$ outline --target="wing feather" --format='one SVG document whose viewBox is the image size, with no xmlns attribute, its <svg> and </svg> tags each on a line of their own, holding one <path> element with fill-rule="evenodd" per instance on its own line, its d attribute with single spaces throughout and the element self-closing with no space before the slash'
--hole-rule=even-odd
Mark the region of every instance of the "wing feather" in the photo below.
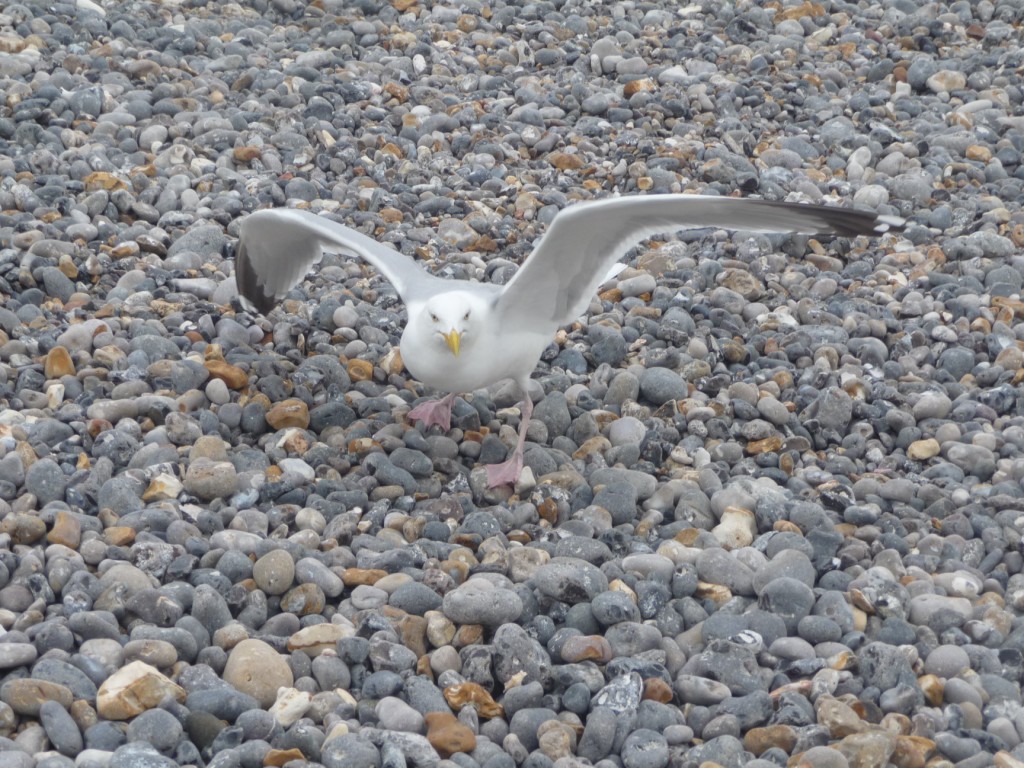
<svg viewBox="0 0 1024 768">
<path fill-rule="evenodd" d="M 236 278 L 240 294 L 262 313 L 269 312 L 321 259 L 324 251 L 351 253 L 365 260 L 393 284 L 406 305 L 422 296 L 436 278 L 425 272 L 409 257 L 351 228 L 308 211 L 293 209 L 270 209 L 251 213 L 242 223 L 235 258 Z"/>
<path fill-rule="evenodd" d="M 614 198 L 575 205 L 559 213 L 538 245 L 506 287 L 496 307 L 503 324 L 554 327 L 565 325 L 583 313 L 611 266 L 631 248 L 649 237 L 688 228 L 720 228 L 771 233 L 799 233 L 848 236 L 883 233 L 903 226 L 903 219 L 854 209 L 748 199 L 690 195 L 653 195 Z"/>
</svg>

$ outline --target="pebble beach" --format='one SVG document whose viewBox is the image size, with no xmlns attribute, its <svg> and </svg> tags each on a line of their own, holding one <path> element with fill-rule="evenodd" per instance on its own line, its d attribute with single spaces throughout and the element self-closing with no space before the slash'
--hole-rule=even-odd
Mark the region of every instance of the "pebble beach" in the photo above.
<svg viewBox="0 0 1024 768">
<path fill-rule="evenodd" d="M 1024 768 L 1024 212 L 1023 6 L 1018 1 L 544 2 L 392 0 L 29 0 L 0 6 L 0 768 L 668 768 Z M 266 318 L 238 302 L 232 259 L 241 219 L 262 207 L 303 207 L 354 227 L 447 278 L 506 283 L 563 207 L 603 197 L 678 191 L 861 207 L 908 220 L 903 231 L 852 240 L 692 229 L 635 248 L 577 321 L 554 337 L 530 383 L 536 409 L 517 486 L 488 489 L 483 465 L 502 461 L 515 443 L 519 394 L 508 384 L 457 398 L 450 431 L 414 426 L 404 416 L 428 392 L 405 371 L 397 348 L 406 313 L 393 287 L 362 262 L 332 253 Z"/>
</svg>

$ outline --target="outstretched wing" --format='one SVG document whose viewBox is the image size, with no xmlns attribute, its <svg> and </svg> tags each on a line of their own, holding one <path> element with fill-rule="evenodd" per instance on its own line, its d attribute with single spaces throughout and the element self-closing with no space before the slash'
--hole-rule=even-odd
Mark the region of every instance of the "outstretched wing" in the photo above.
<svg viewBox="0 0 1024 768">
<path fill-rule="evenodd" d="M 235 270 L 239 293 L 262 313 L 268 312 L 321 260 L 324 250 L 355 254 L 369 263 L 395 286 L 398 293 L 407 304 L 421 296 L 432 282 L 438 279 L 425 272 L 410 258 L 346 226 L 304 210 L 292 209 L 273 209 L 254 212 L 242 222 L 235 258 Z"/>
<path fill-rule="evenodd" d="M 903 227 L 903 219 L 853 209 L 747 199 L 689 195 L 650 195 L 613 198 L 571 206 L 558 214 L 541 241 L 502 293 L 497 308 L 503 324 L 555 327 L 567 324 L 583 313 L 611 266 L 631 248 L 649 237 L 682 229 L 711 227 L 770 233 L 805 233 L 853 237 L 862 234 L 878 234 Z"/>
</svg>

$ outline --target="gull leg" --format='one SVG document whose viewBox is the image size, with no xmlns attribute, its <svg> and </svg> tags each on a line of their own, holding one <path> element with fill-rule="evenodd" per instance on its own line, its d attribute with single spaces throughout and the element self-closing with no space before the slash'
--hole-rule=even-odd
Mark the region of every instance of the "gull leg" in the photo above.
<svg viewBox="0 0 1024 768">
<path fill-rule="evenodd" d="M 526 386 L 522 386 L 524 394 L 521 419 L 516 447 L 511 457 L 503 463 L 486 466 L 489 487 L 493 488 L 504 484 L 513 485 L 518 480 L 523 468 L 523 455 L 527 432 L 533 410 L 533 403 Z"/>
<path fill-rule="evenodd" d="M 424 428 L 428 428 L 432 425 L 436 424 L 446 431 L 450 429 L 452 405 L 456 396 L 455 393 L 451 393 L 442 398 L 424 402 L 409 411 L 407 418 L 411 421 L 419 420 L 423 422 Z"/>
</svg>

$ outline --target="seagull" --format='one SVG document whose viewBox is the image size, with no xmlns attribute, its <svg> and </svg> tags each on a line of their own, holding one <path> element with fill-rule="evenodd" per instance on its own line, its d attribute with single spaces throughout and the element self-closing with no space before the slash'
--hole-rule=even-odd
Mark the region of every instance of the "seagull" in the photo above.
<svg viewBox="0 0 1024 768">
<path fill-rule="evenodd" d="M 878 235 L 902 228 L 904 219 L 855 209 L 806 204 L 699 195 L 667 194 L 616 197 L 572 205 L 559 212 L 530 256 L 506 285 L 442 279 L 427 273 L 413 259 L 353 229 L 309 211 L 297 209 L 270 209 L 253 212 L 242 221 L 235 257 L 235 273 L 240 297 L 265 315 L 321 260 L 324 251 L 352 254 L 365 260 L 394 285 L 409 314 L 400 342 L 401 359 L 412 375 L 426 386 L 448 395 L 416 405 L 407 417 L 448 431 L 455 394 L 484 388 L 503 380 L 514 380 L 523 395 L 517 443 L 509 460 L 486 468 L 489 487 L 516 483 L 522 471 L 524 446 L 534 405 L 527 389 L 529 378 L 557 330 L 582 316 L 609 270 L 632 248 L 650 237 L 689 228 L 717 228 L 767 233 L 796 233 L 845 236 Z"/>
</svg>

